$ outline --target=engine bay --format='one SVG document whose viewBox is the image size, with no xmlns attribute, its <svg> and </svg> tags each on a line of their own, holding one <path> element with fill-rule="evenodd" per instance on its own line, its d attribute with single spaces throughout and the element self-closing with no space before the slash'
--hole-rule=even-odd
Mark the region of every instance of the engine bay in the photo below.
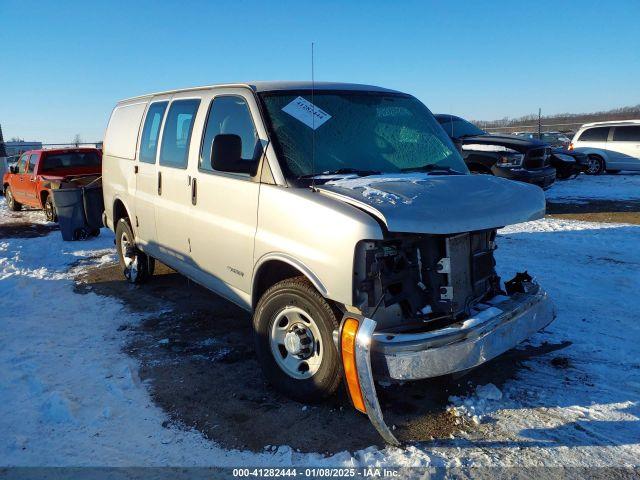
<svg viewBox="0 0 640 480">
<path fill-rule="evenodd" d="M 426 329 L 439 328 L 469 316 L 475 304 L 503 292 L 500 286 L 500 279 L 496 273 L 494 257 L 496 230 L 490 229 L 450 235 L 393 234 L 383 241 L 362 241 L 357 247 L 354 269 L 354 304 L 367 316 L 375 317 L 381 331 L 422 331 Z"/>
</svg>

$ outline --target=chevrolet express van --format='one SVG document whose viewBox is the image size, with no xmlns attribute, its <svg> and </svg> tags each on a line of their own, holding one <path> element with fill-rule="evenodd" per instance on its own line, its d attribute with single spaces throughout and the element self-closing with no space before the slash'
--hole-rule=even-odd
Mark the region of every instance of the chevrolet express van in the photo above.
<svg viewBox="0 0 640 480">
<path fill-rule="evenodd" d="M 253 313 L 256 353 L 269 383 L 292 398 L 307 402 L 320 400 L 334 393 L 343 380 L 354 407 L 367 414 L 387 443 L 398 444 L 383 418 L 375 388 L 375 379 L 416 380 L 468 370 L 508 350 L 554 320 L 554 308 L 546 292 L 525 272 L 503 283 L 495 270 L 496 230 L 502 226 L 542 218 L 546 203 L 540 187 L 495 177 L 470 174 L 457 150 L 428 109 L 411 95 L 378 87 L 339 83 L 271 82 L 221 85 L 162 92 L 121 101 L 114 107 L 103 142 L 104 224 L 115 231 L 120 264 L 127 280 L 136 284 L 150 279 L 157 259 L 196 282 Z"/>
</svg>

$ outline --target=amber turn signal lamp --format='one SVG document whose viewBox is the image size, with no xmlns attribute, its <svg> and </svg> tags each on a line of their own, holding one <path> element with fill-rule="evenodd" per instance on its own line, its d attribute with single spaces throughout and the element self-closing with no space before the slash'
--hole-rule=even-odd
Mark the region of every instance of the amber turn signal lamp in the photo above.
<svg viewBox="0 0 640 480">
<path fill-rule="evenodd" d="M 366 413 L 366 409 L 363 398 L 358 376 L 355 354 L 356 346 L 356 337 L 359 326 L 358 320 L 351 318 L 347 318 L 344 323 L 341 334 L 341 354 L 345 377 L 347 384 L 350 397 L 354 407 L 362 413 Z"/>
</svg>

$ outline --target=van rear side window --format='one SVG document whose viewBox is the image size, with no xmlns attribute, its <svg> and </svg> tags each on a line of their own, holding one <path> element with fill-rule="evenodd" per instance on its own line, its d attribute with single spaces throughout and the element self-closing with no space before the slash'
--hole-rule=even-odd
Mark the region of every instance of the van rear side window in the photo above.
<svg viewBox="0 0 640 480">
<path fill-rule="evenodd" d="M 162 142 L 159 161 L 160 165 L 176 168 L 186 168 L 190 141 L 195 116 L 201 100 L 195 99 L 177 100 L 171 103 L 163 131 Z"/>
<path fill-rule="evenodd" d="M 616 126 L 614 132 L 613 137 L 613 141 L 640 142 L 640 126 Z"/>
<path fill-rule="evenodd" d="M 150 105 L 145 121 L 141 141 L 139 160 L 146 163 L 155 163 L 159 136 L 160 128 L 168 102 L 158 102 Z"/>
</svg>

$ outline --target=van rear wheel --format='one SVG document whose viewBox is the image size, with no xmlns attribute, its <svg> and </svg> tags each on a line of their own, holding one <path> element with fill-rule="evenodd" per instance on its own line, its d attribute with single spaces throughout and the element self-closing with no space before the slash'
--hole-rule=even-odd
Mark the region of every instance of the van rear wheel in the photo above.
<svg viewBox="0 0 640 480">
<path fill-rule="evenodd" d="M 155 267 L 155 260 L 137 248 L 135 244 L 135 238 L 131 227 L 127 218 L 123 218 L 118 221 L 116 228 L 116 247 L 120 266 L 127 281 L 133 284 L 145 283 L 153 274 Z"/>
<path fill-rule="evenodd" d="M 302 402 L 318 402 L 336 392 L 342 378 L 341 367 L 337 350 L 333 342 L 333 331 L 339 327 L 339 317 L 331 306 L 303 276 L 284 280 L 269 288 L 260 299 L 255 311 L 253 321 L 255 337 L 256 353 L 265 377 L 274 388 L 289 397 Z"/>
</svg>

